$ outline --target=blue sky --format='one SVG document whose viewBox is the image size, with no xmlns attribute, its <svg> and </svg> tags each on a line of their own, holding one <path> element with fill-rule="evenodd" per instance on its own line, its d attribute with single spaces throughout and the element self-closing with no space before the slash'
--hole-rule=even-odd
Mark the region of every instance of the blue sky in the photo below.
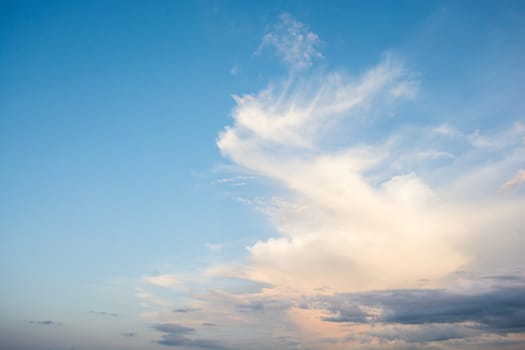
<svg viewBox="0 0 525 350">
<path fill-rule="evenodd" d="M 0 245 L 0 348 L 25 350 L 50 349 L 276 349 L 411 348 L 420 349 L 518 349 L 525 343 L 523 315 L 525 311 L 524 237 L 525 184 L 525 8 L 520 1 L 484 2 L 413 1 L 381 2 L 266 1 L 261 3 L 217 1 L 3 1 L 0 5 Z M 430 312 L 414 312 L 410 299 Z"/>
</svg>

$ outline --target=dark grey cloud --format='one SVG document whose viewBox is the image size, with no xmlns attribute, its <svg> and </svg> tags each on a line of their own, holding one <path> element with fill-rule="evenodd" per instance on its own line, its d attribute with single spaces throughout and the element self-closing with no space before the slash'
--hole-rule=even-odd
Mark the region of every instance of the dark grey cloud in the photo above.
<svg viewBox="0 0 525 350">
<path fill-rule="evenodd" d="M 184 335 L 195 331 L 195 329 L 190 327 L 183 326 L 179 324 L 157 324 L 153 326 L 153 328 L 161 332 L 171 334 Z"/>
<path fill-rule="evenodd" d="M 279 299 L 271 299 L 261 298 L 259 299 L 253 299 L 246 302 L 242 303 L 236 305 L 237 309 L 244 312 L 253 312 L 269 310 L 285 310 L 293 306 L 293 304 L 291 301 Z"/>
<path fill-rule="evenodd" d="M 325 310 L 323 321 L 341 323 L 343 328 L 348 330 L 346 336 L 317 339 L 307 345 L 313 349 L 323 349 L 329 344 L 344 344 L 349 342 L 361 344 L 359 349 L 411 349 L 440 350 L 460 349 L 467 350 L 490 349 L 490 343 L 497 348 L 512 350 L 525 349 L 523 341 L 519 339 L 525 331 L 525 277 L 511 275 L 476 277 L 462 275 L 461 280 L 468 280 L 471 286 L 481 286 L 477 290 L 472 287 L 468 290 L 418 289 L 404 289 L 335 294 L 286 300 L 275 298 L 253 298 L 233 304 L 237 311 L 261 313 L 260 317 L 285 310 L 290 307 Z M 273 348 L 268 344 L 278 344 L 275 348 L 293 348 L 299 346 L 271 336 L 254 348 Z M 371 327 L 353 327 L 364 324 Z"/>
<path fill-rule="evenodd" d="M 516 282 L 519 284 L 523 283 L 523 277 L 518 275 L 496 275 L 494 276 L 487 276 L 483 277 L 483 279 L 488 280 L 499 282 Z"/>
<path fill-rule="evenodd" d="M 197 312 L 201 310 L 197 308 L 196 308 L 179 308 L 172 310 L 175 313 L 184 313 Z"/>
<path fill-rule="evenodd" d="M 60 326 L 61 324 L 61 322 L 54 321 L 50 320 L 28 320 L 27 323 L 35 325 L 52 326 Z"/>
<path fill-rule="evenodd" d="M 225 349 L 227 348 L 221 341 L 208 339 L 196 338 L 189 337 L 197 331 L 194 328 L 188 327 L 178 324 L 156 324 L 152 328 L 164 333 L 161 337 L 161 339 L 155 342 L 161 345 L 178 347 L 176 346 L 192 347 L 206 349 Z"/>
<path fill-rule="evenodd" d="M 89 313 L 96 314 L 103 316 L 114 317 L 118 317 L 118 314 L 114 313 L 107 312 L 103 311 L 100 311 L 90 310 Z"/>
<path fill-rule="evenodd" d="M 478 332 L 463 325 L 451 324 L 424 324 L 420 325 L 390 325 L 372 329 L 365 334 L 371 339 L 374 338 L 378 338 L 384 341 L 403 341 L 411 343 L 441 342 L 456 339 L 462 339 L 477 336 Z"/>
<path fill-rule="evenodd" d="M 398 290 L 374 292 L 357 294 L 340 294 L 326 300 L 326 308 L 334 316 L 327 316 L 323 320 L 334 322 L 378 322 L 408 324 L 449 323 L 474 322 L 485 328 L 501 332 L 525 332 L 525 287 L 506 287 L 500 289 L 472 295 L 464 294 L 456 294 L 442 290 Z M 379 314 L 371 313 L 368 308 L 381 309 Z"/>
</svg>

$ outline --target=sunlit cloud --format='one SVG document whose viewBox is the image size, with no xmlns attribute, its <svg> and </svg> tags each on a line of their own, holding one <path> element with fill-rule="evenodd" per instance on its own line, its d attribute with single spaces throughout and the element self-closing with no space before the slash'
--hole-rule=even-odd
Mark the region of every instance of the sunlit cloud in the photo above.
<svg viewBox="0 0 525 350">
<path fill-rule="evenodd" d="M 525 350 L 525 99 L 525 2 L 416 1 L 405 7 L 393 2 L 270 1 L 237 3 L 216 1 L 126 2 L 126 6 L 56 1 L 40 4 L 12 1 L 0 11 L 2 46 L 0 60 L 2 104 L 0 122 L 0 187 L 0 349 L 27 350 L 109 349 L 114 350 L 196 349 L 425 350 Z"/>
<path fill-rule="evenodd" d="M 304 291 L 326 286 L 340 290 L 360 290 L 416 286 L 417 281 L 424 278 L 436 281 L 466 266 L 477 258 L 460 246 L 478 240 L 486 220 L 479 220 L 475 214 L 481 211 L 492 211 L 491 220 L 512 229 L 519 227 L 519 208 L 523 208 L 523 202 L 513 203 L 514 213 L 503 209 L 509 204 L 486 199 L 475 204 L 453 198 L 447 198 L 447 183 L 433 189 L 425 180 L 407 167 L 400 173 L 383 173 L 391 164 L 411 158 L 420 162 L 440 158 L 457 159 L 453 153 L 436 150 L 414 150 L 403 146 L 403 141 L 390 142 L 404 137 L 395 130 L 383 140 L 359 143 L 348 140 L 346 148 L 334 150 L 323 148 L 323 140 L 330 137 L 331 131 L 342 125 L 349 127 L 374 109 L 386 114 L 391 104 L 406 97 L 414 97 L 419 84 L 412 73 L 399 59 L 388 53 L 376 66 L 354 78 L 335 72 L 308 75 L 272 85 L 258 94 L 235 97 L 237 105 L 232 112 L 234 124 L 221 133 L 217 143 L 222 153 L 240 167 L 261 177 L 274 181 L 288 190 L 289 195 L 278 194 L 263 204 L 259 201 L 258 209 L 265 213 L 281 236 L 258 242 L 249 248 L 250 264 L 240 269 L 240 277 L 277 285 L 289 285 Z M 451 136 L 461 136 L 475 148 L 495 147 L 523 153 L 523 147 L 507 132 L 505 138 L 482 136 L 479 131 L 466 135 L 447 125 L 431 129 L 436 133 Z M 450 185 L 469 172 L 467 163 L 462 174 L 448 180 Z M 296 39 L 287 31 L 283 31 L 287 43 Z M 377 175 L 384 177 L 378 182 L 369 180 Z M 280 25 L 291 25 L 288 16 Z M 498 164 L 492 163 L 492 169 L 498 169 Z"/>
<path fill-rule="evenodd" d="M 229 346 L 236 348 L 256 345 L 257 349 L 294 348 L 308 345 L 314 348 L 339 349 L 355 346 L 366 348 L 454 348 L 460 341 L 465 347 L 508 342 L 508 348 L 520 342 L 523 329 L 523 275 L 515 270 L 524 266 L 522 253 L 525 201 L 518 195 L 501 190 L 517 189 L 524 182 L 523 169 L 525 129 L 520 122 L 494 133 L 486 133 L 479 129 L 463 130 L 449 124 L 381 126 L 383 118 L 393 118 L 391 111 L 404 103 L 417 103 L 419 92 L 424 86 L 417 73 L 395 52 L 388 51 L 361 73 L 315 69 L 315 61 L 322 57 L 319 37 L 306 26 L 289 15 L 283 15 L 280 22 L 269 29 L 256 53 L 272 46 L 293 74 L 280 81 L 274 81 L 257 93 L 234 96 L 233 121 L 218 135 L 217 146 L 222 154 L 240 174 L 215 180 L 215 184 L 241 184 L 246 186 L 258 182 L 274 185 L 267 196 L 237 198 L 266 217 L 273 227 L 274 235 L 249 244 L 243 257 L 205 267 L 181 305 L 176 308 L 177 319 L 163 313 L 163 321 L 177 322 L 173 331 L 159 330 L 165 333 L 158 344 L 207 348 L 209 339 L 236 339 Z M 173 275 L 146 277 L 146 283 L 167 287 L 186 284 Z M 206 248 L 215 253 L 222 251 L 223 243 L 208 243 Z M 257 329 L 257 336 L 246 337 L 248 329 Z M 375 127 L 383 129 L 380 135 L 367 132 Z M 229 330 L 210 335 L 210 329 Z M 457 271 L 467 271 L 473 276 L 467 278 Z"/>
<path fill-rule="evenodd" d="M 144 278 L 145 281 L 150 284 L 162 287 L 166 287 L 168 288 L 175 287 L 179 285 L 180 285 L 180 280 L 178 276 L 170 274 L 162 274 L 164 275 L 149 276 Z"/>
<path fill-rule="evenodd" d="M 506 190 L 513 189 L 518 187 L 525 183 L 525 169 L 521 169 L 517 171 L 517 172 L 514 176 L 503 184 L 502 188 Z"/>
</svg>

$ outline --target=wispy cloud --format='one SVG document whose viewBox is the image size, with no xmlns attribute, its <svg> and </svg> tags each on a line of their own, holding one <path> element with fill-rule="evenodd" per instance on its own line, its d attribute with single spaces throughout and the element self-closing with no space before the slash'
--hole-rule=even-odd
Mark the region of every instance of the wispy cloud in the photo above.
<svg viewBox="0 0 525 350">
<path fill-rule="evenodd" d="M 223 249 L 223 245 L 219 243 L 207 243 L 206 245 L 207 249 L 208 249 L 213 252 L 219 252 Z"/>
<path fill-rule="evenodd" d="M 233 65 L 231 69 L 230 68 L 230 73 L 233 77 L 234 76 L 238 75 L 240 71 L 240 67 L 237 65 Z"/>
<path fill-rule="evenodd" d="M 514 176 L 503 184 L 502 189 L 507 190 L 513 189 L 518 187 L 525 183 L 525 169 L 521 169 L 517 171 L 517 172 Z"/>
<path fill-rule="evenodd" d="M 196 308 L 176 308 L 178 309 L 174 309 L 173 312 L 178 313 L 187 313 L 200 311 L 200 309 Z"/>
<path fill-rule="evenodd" d="M 59 326 L 63 324 L 60 322 L 49 320 L 30 320 L 26 321 L 26 322 L 33 325 L 52 326 Z"/>
<path fill-rule="evenodd" d="M 321 43 L 319 37 L 314 33 L 309 30 L 308 26 L 298 21 L 288 14 L 283 14 L 280 18 L 280 22 L 272 27 L 264 36 L 261 44 L 255 53 L 260 54 L 263 49 L 267 47 L 271 47 L 275 49 L 284 62 L 289 65 L 292 69 L 302 69 L 310 67 L 315 59 L 323 57 L 318 48 Z"/>
<path fill-rule="evenodd" d="M 103 316 L 112 317 L 118 317 L 118 314 L 114 313 L 107 312 L 103 311 L 100 311 L 90 310 L 89 313 L 95 314 Z"/>
<path fill-rule="evenodd" d="M 194 328 L 188 327 L 178 324 L 158 324 L 153 326 L 154 329 L 163 333 L 161 340 L 155 341 L 161 345 L 170 346 L 193 347 L 205 349 L 227 349 L 223 344 L 222 346 L 222 341 L 190 337 L 197 331 Z"/>
<path fill-rule="evenodd" d="M 436 133 L 441 134 L 452 137 L 456 136 L 461 134 L 457 129 L 446 124 L 445 124 L 432 128 L 432 131 Z"/>
<path fill-rule="evenodd" d="M 148 276 L 144 278 L 144 281 L 152 285 L 169 288 L 172 288 L 177 286 L 180 285 L 180 279 L 178 276 L 171 274 L 161 274 L 163 275 Z"/>
</svg>

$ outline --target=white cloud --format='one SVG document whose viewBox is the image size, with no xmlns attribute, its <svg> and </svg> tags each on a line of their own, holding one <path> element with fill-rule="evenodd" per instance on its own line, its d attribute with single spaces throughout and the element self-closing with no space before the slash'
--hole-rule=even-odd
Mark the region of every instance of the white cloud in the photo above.
<svg viewBox="0 0 525 350">
<path fill-rule="evenodd" d="M 518 187 L 525 183 L 525 169 L 521 169 L 517 171 L 517 172 L 514 176 L 503 184 L 502 189 L 507 190 L 513 189 Z"/>
<path fill-rule="evenodd" d="M 416 96 L 419 90 L 419 81 L 415 80 L 410 80 L 406 81 L 402 81 L 397 85 L 391 88 L 389 92 L 394 98 L 405 97 L 410 97 L 412 98 Z"/>
<path fill-rule="evenodd" d="M 218 145 L 222 152 L 233 157 L 240 150 L 247 152 L 256 151 L 264 142 L 267 147 L 278 145 L 289 147 L 312 148 L 316 140 L 329 130 L 341 118 L 354 118 L 365 113 L 373 104 L 382 103 L 381 97 L 393 87 L 404 82 L 412 81 L 402 63 L 390 54 L 386 54 L 380 64 L 356 78 L 337 72 L 321 76 L 311 80 L 288 80 L 277 86 L 272 86 L 255 95 L 233 96 L 237 104 L 233 111 L 234 126 L 225 129 L 219 138 Z"/>
<path fill-rule="evenodd" d="M 223 249 L 223 245 L 218 243 L 207 243 L 206 246 L 210 251 L 215 252 L 219 252 Z"/>
<path fill-rule="evenodd" d="M 160 275 L 150 276 L 144 277 L 144 281 L 150 284 L 157 286 L 171 288 L 180 285 L 180 280 L 178 276 L 171 274 L 164 274 Z"/>
<path fill-rule="evenodd" d="M 444 125 L 441 125 L 432 129 L 432 131 L 436 133 L 441 134 L 452 137 L 461 135 L 461 133 L 456 129 L 446 124 L 442 124 Z"/>
<path fill-rule="evenodd" d="M 348 332 L 367 335 L 379 341 L 402 338 L 406 340 L 455 338 L 454 324 L 441 327 L 409 325 L 396 328 L 387 323 L 376 328 L 364 325 L 332 324 L 322 320 L 327 314 L 300 305 L 315 296 L 349 292 L 421 287 L 423 279 L 426 287 L 455 288 L 457 270 L 472 270 L 480 276 L 505 273 L 525 263 L 522 252 L 525 200 L 499 191 L 498 187 L 514 188 L 524 181 L 524 169 L 511 177 L 523 164 L 525 145 L 522 140 L 525 129 L 518 121 L 512 129 L 493 134 L 461 131 L 450 125 L 391 130 L 380 140 L 368 138 L 365 129 L 359 142 L 346 135 L 339 149 L 325 145 L 342 127 L 353 131 L 362 120 L 373 126 L 373 118 L 389 115 L 390 108 L 403 99 L 416 97 L 419 86 L 414 74 L 393 54 L 385 54 L 378 64 L 359 75 L 351 76 L 342 72 L 312 73 L 297 69 L 309 67 L 320 54 L 316 49 L 320 39 L 304 25 L 285 15 L 281 23 L 265 36 L 261 47 L 274 46 L 294 73 L 287 80 L 270 85 L 258 93 L 234 97 L 236 104 L 232 112 L 233 122 L 220 133 L 217 144 L 223 156 L 231 160 L 240 175 L 216 180 L 217 184 L 250 184 L 260 179 L 277 184 L 280 191 L 271 193 L 265 198 L 237 198 L 242 202 L 254 207 L 267 217 L 277 233 L 248 245 L 246 255 L 242 259 L 209 266 L 191 286 L 191 303 L 203 313 L 178 315 L 193 325 L 203 322 L 221 323 L 235 330 L 235 339 L 243 339 L 255 326 L 265 341 L 256 342 L 258 348 L 286 348 L 289 344 L 326 349 L 360 346 L 359 339 L 350 339 Z M 160 275 L 145 280 L 154 285 L 171 286 L 177 283 L 176 275 Z M 460 290 L 480 290 L 480 286 L 468 281 Z M 223 245 L 207 244 L 209 250 L 220 250 Z M 449 147 L 451 143 L 462 144 L 457 149 Z M 207 320 L 198 319 L 205 313 Z"/>
<path fill-rule="evenodd" d="M 525 134 L 525 125 L 523 125 L 523 123 L 519 121 L 516 121 L 514 124 L 514 131 L 517 133 L 521 134 Z"/>
<path fill-rule="evenodd" d="M 516 122 L 513 127 L 505 130 L 494 135 L 485 135 L 478 129 L 474 130 L 471 134 L 465 136 L 474 147 L 480 148 L 493 149 L 502 149 L 507 148 L 510 146 L 514 146 L 523 145 L 523 142 L 520 142 L 520 138 L 525 137 L 525 129 L 520 122 Z"/>
<path fill-rule="evenodd" d="M 321 43 L 319 37 L 314 33 L 310 31 L 308 27 L 304 24 L 295 20 L 290 14 L 284 14 L 280 16 L 281 22 L 276 25 L 263 37 L 263 41 L 256 53 L 260 53 L 264 48 L 269 46 L 274 48 L 281 57 L 284 62 L 294 69 L 302 69 L 310 67 L 315 59 L 321 58 L 322 56 L 318 49 Z"/>
<path fill-rule="evenodd" d="M 428 150 L 424 151 L 420 151 L 415 153 L 415 157 L 418 159 L 422 160 L 427 159 L 439 159 L 443 158 L 450 159 L 454 159 L 455 157 L 452 153 L 434 150 Z"/>
<path fill-rule="evenodd" d="M 280 286 L 288 286 L 307 292 L 319 287 L 328 287 L 337 290 L 356 290 L 415 287 L 423 277 L 438 285 L 444 277 L 481 259 L 479 240 L 488 238 L 487 227 L 499 226 L 511 232 L 524 223 L 517 213 L 524 205 L 523 200 L 511 204 L 491 199 L 489 194 L 498 191 L 483 177 L 469 183 L 461 180 L 474 177 L 480 166 L 491 168 L 491 179 L 500 178 L 511 165 L 515 166 L 517 158 L 509 155 L 521 148 L 516 129 L 493 136 L 482 135 L 478 130 L 469 136 L 446 124 L 430 129 L 433 133 L 460 138 L 472 144 L 472 151 L 457 155 L 446 151 L 421 149 L 420 145 L 428 141 L 423 135 L 427 129 L 416 130 L 409 140 L 403 140 L 403 133 L 392 132 L 383 142 L 358 143 L 348 140 L 347 147 L 336 151 L 323 147 L 323 141 L 342 125 L 349 127 L 370 115 L 388 115 L 388 109 L 403 97 L 414 97 L 419 85 L 411 71 L 394 55 L 386 54 L 379 64 L 357 77 L 351 77 L 339 72 L 296 75 L 280 84 L 273 84 L 259 93 L 235 97 L 236 105 L 232 113 L 234 122 L 220 134 L 217 144 L 222 153 L 242 169 L 278 183 L 286 191 L 265 202 L 259 201 L 257 206 L 275 226 L 280 235 L 266 240 L 260 240 L 249 248 L 249 265 L 232 267 L 232 275 Z M 447 165 L 438 170 L 447 177 L 440 179 L 440 186 L 433 188 L 412 169 L 398 169 L 391 164 L 411 165 L 442 158 L 455 161 L 449 166 L 457 172 L 447 176 Z M 484 190 L 476 194 L 478 202 L 474 203 L 454 195 L 449 190 L 460 183 L 462 191 L 484 186 Z M 521 258 L 503 258 L 508 245 L 504 244 L 488 256 L 500 256 L 501 265 L 522 264 Z M 487 149 L 493 152 L 505 152 L 506 161 L 482 159 Z M 292 35 L 281 43 L 273 33 L 270 37 L 276 47 L 294 47 Z M 447 147 L 446 140 L 433 139 L 436 149 Z M 476 215 L 480 212 L 493 212 L 490 216 L 481 218 Z M 293 21 L 293 25 L 304 31 L 306 27 Z M 299 40 L 298 47 L 305 44 Z"/>
<path fill-rule="evenodd" d="M 231 69 L 230 68 L 230 73 L 232 76 L 236 76 L 240 71 L 240 67 L 237 65 L 233 65 Z"/>
<path fill-rule="evenodd" d="M 228 184 L 226 185 L 237 186 L 242 186 L 246 185 L 254 179 L 254 177 L 252 176 L 235 176 L 231 177 L 228 177 L 220 178 L 214 181 L 213 184 L 223 185 Z"/>
</svg>

